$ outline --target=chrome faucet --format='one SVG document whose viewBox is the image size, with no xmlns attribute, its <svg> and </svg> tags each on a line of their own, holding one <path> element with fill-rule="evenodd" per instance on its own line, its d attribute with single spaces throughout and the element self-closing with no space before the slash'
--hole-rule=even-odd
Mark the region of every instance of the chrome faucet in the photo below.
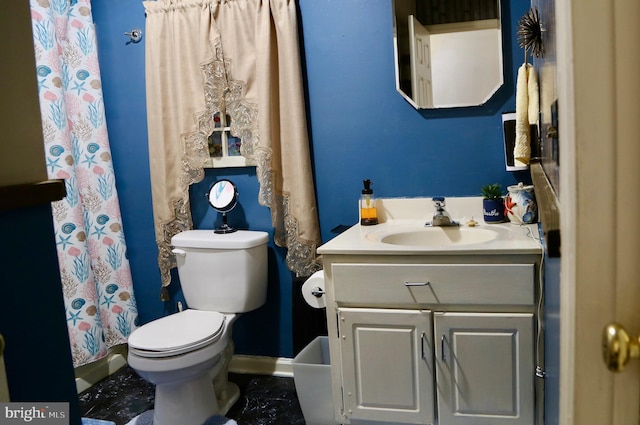
<svg viewBox="0 0 640 425">
<path fill-rule="evenodd" d="M 434 203 L 435 209 L 432 221 L 425 224 L 427 226 L 442 227 L 455 226 L 459 226 L 458 222 L 452 220 L 449 214 L 445 209 L 445 197 L 433 197 L 432 200 Z"/>
</svg>

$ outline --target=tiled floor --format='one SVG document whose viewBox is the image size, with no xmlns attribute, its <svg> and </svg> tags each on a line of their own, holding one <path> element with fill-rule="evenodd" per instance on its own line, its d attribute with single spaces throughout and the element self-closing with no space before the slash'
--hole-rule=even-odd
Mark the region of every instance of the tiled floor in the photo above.
<svg viewBox="0 0 640 425">
<path fill-rule="evenodd" d="M 239 425 L 301 425 L 305 424 L 296 393 L 293 378 L 253 375 L 230 374 L 229 379 L 240 387 L 241 397 L 225 416 L 236 420 Z M 81 414 L 85 417 L 114 421 L 117 425 L 123 425 L 139 414 L 153 408 L 154 390 L 153 385 L 143 380 L 129 366 L 125 366 L 114 374 L 79 395 Z"/>
</svg>

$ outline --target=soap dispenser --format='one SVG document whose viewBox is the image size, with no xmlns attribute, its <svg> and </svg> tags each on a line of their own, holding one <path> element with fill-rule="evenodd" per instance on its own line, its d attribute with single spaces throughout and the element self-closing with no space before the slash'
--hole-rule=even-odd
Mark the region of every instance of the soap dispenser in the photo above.
<svg viewBox="0 0 640 425">
<path fill-rule="evenodd" d="M 373 225 L 378 224 L 377 210 L 376 206 L 376 202 L 373 195 L 373 191 L 371 188 L 371 181 L 367 179 L 363 181 L 364 186 L 360 200 L 360 224 L 364 226 Z"/>
</svg>

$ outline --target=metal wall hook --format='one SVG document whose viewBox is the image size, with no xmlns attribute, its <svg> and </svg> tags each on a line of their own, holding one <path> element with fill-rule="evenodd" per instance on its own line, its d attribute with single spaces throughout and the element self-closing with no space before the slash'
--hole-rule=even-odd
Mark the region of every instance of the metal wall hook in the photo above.
<svg viewBox="0 0 640 425">
<path fill-rule="evenodd" d="M 129 32 L 125 32 L 124 35 L 129 36 L 130 40 L 127 44 L 133 42 L 131 43 L 136 43 L 140 42 L 142 38 L 143 32 L 141 29 L 135 28 Z"/>
</svg>

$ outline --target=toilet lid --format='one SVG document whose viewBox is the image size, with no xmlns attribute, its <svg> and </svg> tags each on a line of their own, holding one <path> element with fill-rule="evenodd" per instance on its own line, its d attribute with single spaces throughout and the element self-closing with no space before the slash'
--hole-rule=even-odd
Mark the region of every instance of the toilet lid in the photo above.
<svg viewBox="0 0 640 425">
<path fill-rule="evenodd" d="M 211 311 L 204 311 L 188 309 L 150 322 L 134 330 L 128 338 L 129 349 L 136 354 L 145 357 L 164 357 L 177 355 L 196 350 L 212 343 L 219 339 L 224 327 L 225 317 L 222 313 Z"/>
</svg>

